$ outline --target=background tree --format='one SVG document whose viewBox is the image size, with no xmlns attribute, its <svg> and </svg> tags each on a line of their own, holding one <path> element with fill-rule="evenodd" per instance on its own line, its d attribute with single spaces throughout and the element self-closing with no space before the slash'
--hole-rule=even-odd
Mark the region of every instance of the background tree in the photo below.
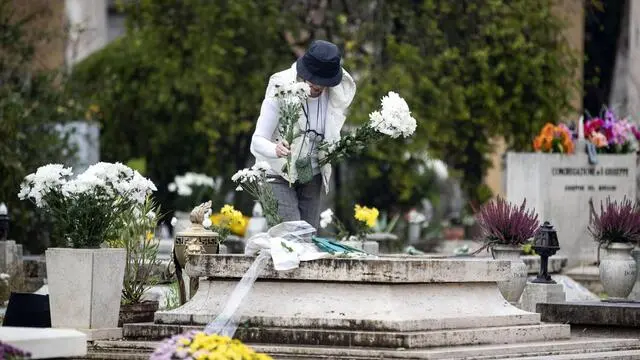
<svg viewBox="0 0 640 360">
<path fill-rule="evenodd" d="M 355 2 L 319 1 L 309 0 L 300 5 L 300 20 L 307 22 L 311 34 L 329 36 L 346 50 L 346 66 L 357 75 L 358 91 L 349 118 L 350 123 L 357 124 L 367 121 L 368 114 L 379 105 L 379 99 L 389 90 L 397 91 L 406 98 L 418 121 L 417 134 L 406 142 L 389 141 L 369 149 L 368 156 L 390 166 L 410 153 L 426 150 L 433 156 L 444 160 L 461 182 L 466 198 L 471 201 L 483 202 L 491 196 L 490 190 L 482 183 L 490 164 L 489 157 L 493 150 L 492 139 L 504 136 L 511 150 L 530 151 L 532 138 L 545 122 L 559 120 L 572 109 L 570 103 L 576 87 L 574 74 L 577 58 L 562 36 L 565 23 L 553 14 L 554 0 L 467 0 L 453 1 L 419 0 L 400 2 L 383 1 Z M 394 189 L 409 189 L 414 178 L 396 176 Z M 296 44 L 304 42 L 306 33 L 300 33 Z M 380 185 L 373 176 L 372 186 Z"/>
<path fill-rule="evenodd" d="M 39 166 L 52 162 L 63 163 L 71 158 L 73 151 L 67 144 L 67 138 L 58 131 L 59 126 L 70 120 L 75 120 L 80 113 L 80 104 L 65 90 L 66 78 L 64 73 L 58 70 L 39 69 L 36 57 L 36 46 L 61 38 L 64 33 L 32 26 L 50 15 L 48 6 L 40 7 L 23 14 L 15 10 L 12 0 L 0 0 L 0 167 L 0 202 L 6 202 L 11 218 L 10 237 L 20 242 L 32 253 L 41 253 L 48 244 L 48 221 L 37 213 L 30 202 L 19 200 L 17 196 L 22 181 L 27 174 L 36 170 Z"/>
<path fill-rule="evenodd" d="M 144 158 L 147 174 L 158 184 L 159 198 L 166 205 L 169 196 L 165 188 L 175 175 L 189 171 L 204 172 L 211 176 L 222 175 L 226 181 L 238 169 L 245 166 L 249 157 L 250 139 L 265 91 L 269 75 L 289 67 L 295 59 L 283 37 L 284 19 L 280 1 L 273 0 L 259 1 L 244 0 L 206 1 L 190 0 L 165 2 L 144 0 L 130 3 L 122 8 L 127 15 L 127 35 L 82 63 L 74 70 L 74 78 L 79 87 L 90 89 L 92 100 L 100 109 L 97 119 L 102 123 L 102 156 L 108 161 Z M 233 190 L 229 180 L 223 190 Z"/>
</svg>

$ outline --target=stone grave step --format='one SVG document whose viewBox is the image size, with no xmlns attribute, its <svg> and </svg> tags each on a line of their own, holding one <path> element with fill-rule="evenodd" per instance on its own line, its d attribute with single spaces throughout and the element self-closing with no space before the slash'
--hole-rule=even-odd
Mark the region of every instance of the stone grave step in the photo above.
<svg viewBox="0 0 640 360">
<path fill-rule="evenodd" d="M 626 351 L 602 352 L 595 353 L 579 354 L 567 354 L 550 356 L 538 357 L 530 357 L 520 358 L 520 360 L 635 360 L 640 359 L 640 350 L 628 350 Z"/>
<path fill-rule="evenodd" d="M 0 326 L 0 340 L 19 349 L 30 353 L 34 359 L 59 358 L 74 356 L 84 356 L 87 352 L 87 335 L 79 331 L 71 329 L 37 328 Z"/>
<path fill-rule="evenodd" d="M 621 327 L 640 328 L 640 302 L 617 302 L 591 301 L 589 302 L 541 303 L 537 305 L 537 309 L 540 313 L 543 321 L 573 324 L 605 326 L 610 327 Z"/>
<path fill-rule="evenodd" d="M 570 335 L 570 326 L 562 324 L 540 324 L 530 325 L 495 327 L 482 327 L 470 329 L 459 329 L 401 332 L 342 330 L 326 330 L 306 328 L 241 327 L 238 328 L 237 337 L 246 342 L 257 343 L 280 344 L 318 345 L 331 346 L 352 346 L 398 348 L 422 348 L 427 347 L 484 344 L 503 344 L 529 341 L 569 339 Z M 176 325 L 163 325 L 148 323 L 125 324 L 123 331 L 124 337 L 131 340 L 141 339 L 158 340 L 187 330 L 201 330 L 202 326 Z"/>
<path fill-rule="evenodd" d="M 560 359 L 606 359 L 610 360 L 637 359 L 640 352 L 640 340 L 629 339 L 574 338 L 569 340 L 544 341 L 513 344 L 460 346 L 446 347 L 435 347 L 427 349 L 395 349 L 344 347 L 310 346 L 293 346 L 249 344 L 256 351 L 269 354 L 277 360 L 300 360 L 305 359 L 328 360 L 378 360 L 382 358 L 392 360 L 431 359 L 435 360 L 450 359 Z M 118 360 L 122 359 L 133 360 L 146 360 L 158 343 L 153 341 L 96 341 L 88 348 L 88 355 L 78 359 L 108 360 Z"/>
</svg>

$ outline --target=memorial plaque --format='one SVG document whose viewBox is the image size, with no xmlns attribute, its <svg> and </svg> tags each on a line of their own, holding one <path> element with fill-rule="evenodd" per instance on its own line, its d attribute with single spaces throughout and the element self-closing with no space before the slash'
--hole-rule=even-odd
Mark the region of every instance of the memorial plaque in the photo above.
<svg viewBox="0 0 640 360">
<path fill-rule="evenodd" d="M 597 244 L 592 238 L 587 229 L 589 222 L 589 200 L 592 199 L 599 211 L 600 201 L 604 202 L 608 196 L 615 200 L 622 200 L 625 196 L 634 201 L 636 197 L 636 154 L 625 155 L 601 154 L 597 156 L 598 164 L 590 165 L 586 154 L 565 155 L 561 154 L 519 153 L 507 153 L 506 195 L 509 201 L 520 204 L 525 197 L 529 208 L 533 206 L 538 213 L 541 221 L 550 221 L 557 230 L 561 249 L 558 253 L 568 257 L 568 267 L 591 264 L 597 261 Z"/>
</svg>

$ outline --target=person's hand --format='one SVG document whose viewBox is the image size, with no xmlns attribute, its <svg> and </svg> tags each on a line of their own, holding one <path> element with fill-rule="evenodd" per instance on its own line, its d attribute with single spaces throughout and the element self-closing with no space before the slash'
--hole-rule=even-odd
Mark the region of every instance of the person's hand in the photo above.
<svg viewBox="0 0 640 360">
<path fill-rule="evenodd" d="M 290 154 L 289 145 L 287 141 L 286 140 L 282 140 L 282 141 L 277 143 L 276 148 L 276 156 L 280 158 L 288 156 Z"/>
</svg>

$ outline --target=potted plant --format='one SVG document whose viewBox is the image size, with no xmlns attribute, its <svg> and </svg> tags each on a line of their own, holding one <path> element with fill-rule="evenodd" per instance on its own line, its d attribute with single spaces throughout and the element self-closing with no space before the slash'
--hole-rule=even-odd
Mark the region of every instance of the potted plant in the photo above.
<svg viewBox="0 0 640 360">
<path fill-rule="evenodd" d="M 46 250 L 46 259 L 52 327 L 78 328 L 88 333 L 89 339 L 118 336 L 118 331 L 108 331 L 117 328 L 126 257 L 126 249 L 100 248 L 107 242 L 116 238 L 120 227 L 124 223 L 120 218 L 138 204 L 143 203 L 149 194 L 156 189 L 153 183 L 125 165 L 118 163 L 98 163 L 91 166 L 83 173 L 74 178 L 71 169 L 59 164 L 51 164 L 40 167 L 36 172 L 26 176 L 21 186 L 19 198 L 32 200 L 37 207 L 46 212 L 52 219 L 57 240 L 54 247 Z"/>
<path fill-rule="evenodd" d="M 635 244 L 640 240 L 640 204 L 625 197 L 621 202 L 613 201 L 608 197 L 605 204 L 601 204 L 599 214 L 595 209 L 592 199 L 589 201 L 590 207 L 590 221 L 588 229 L 594 239 L 599 245 L 599 250 L 603 250 L 599 266 L 599 275 L 604 289 L 610 299 L 622 299 L 627 297 L 631 292 L 636 281 L 637 271 L 636 263 L 631 254 Z"/>
<path fill-rule="evenodd" d="M 504 298 L 510 302 L 517 302 L 525 288 L 527 279 L 527 267 L 520 257 L 523 245 L 528 243 L 535 234 L 539 227 L 538 215 L 532 210 L 526 209 L 526 198 L 519 207 L 499 197 L 497 199 L 486 204 L 477 213 L 477 222 L 481 229 L 484 245 L 476 253 L 486 248 L 490 249 L 494 260 L 511 260 L 511 274 L 509 280 L 498 282 L 498 286 Z"/>
<path fill-rule="evenodd" d="M 157 258 L 159 243 L 155 236 L 155 229 L 160 219 L 159 210 L 154 201 L 149 197 L 141 204 L 137 204 L 128 211 L 122 219 L 123 223 L 115 241 L 110 243 L 111 247 L 124 248 L 126 252 L 126 258 L 118 326 L 121 327 L 124 323 L 147 322 L 152 322 L 159 305 L 158 300 L 143 300 L 143 294 L 158 280 L 153 277 L 153 272 L 159 265 Z"/>
</svg>

